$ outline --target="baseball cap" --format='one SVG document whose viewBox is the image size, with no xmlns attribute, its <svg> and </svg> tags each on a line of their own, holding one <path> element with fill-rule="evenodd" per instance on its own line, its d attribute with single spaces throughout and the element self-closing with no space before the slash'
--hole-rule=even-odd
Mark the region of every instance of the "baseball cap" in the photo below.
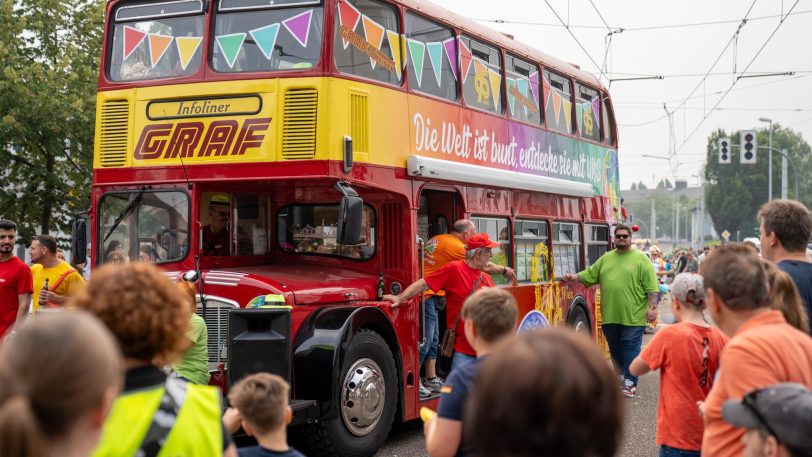
<svg viewBox="0 0 812 457">
<path fill-rule="evenodd" d="M 767 429 L 779 442 L 804 451 L 812 451 L 812 391 L 803 385 L 796 383 L 782 383 L 749 392 L 740 400 L 728 400 L 724 402 L 722 412 L 724 420 L 735 426 L 750 429 L 761 427 Z"/>
<path fill-rule="evenodd" d="M 500 246 L 498 242 L 491 241 L 487 233 L 478 233 L 470 237 L 466 245 L 466 249 L 469 250 L 481 248 L 495 248 Z"/>
<path fill-rule="evenodd" d="M 704 304 L 705 298 L 705 293 L 703 277 L 696 273 L 679 273 L 670 285 L 670 291 L 673 296 L 682 303 L 687 303 L 696 305 L 700 305 Z M 693 292 L 691 299 L 688 295 Z"/>
<path fill-rule="evenodd" d="M 228 195 L 222 194 L 216 194 L 211 197 L 209 204 L 212 206 L 230 206 L 230 199 Z"/>
</svg>

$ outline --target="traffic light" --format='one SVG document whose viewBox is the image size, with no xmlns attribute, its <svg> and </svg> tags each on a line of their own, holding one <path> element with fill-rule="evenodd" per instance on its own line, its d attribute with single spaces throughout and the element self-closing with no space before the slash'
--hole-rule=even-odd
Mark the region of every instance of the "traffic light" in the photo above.
<svg viewBox="0 0 812 457">
<path fill-rule="evenodd" d="M 731 143 L 730 138 L 720 138 L 718 141 L 718 156 L 720 164 L 731 164 L 731 149 L 730 145 Z"/>
<path fill-rule="evenodd" d="M 756 164 L 756 130 L 742 130 L 740 133 L 740 163 L 745 164 Z"/>
</svg>

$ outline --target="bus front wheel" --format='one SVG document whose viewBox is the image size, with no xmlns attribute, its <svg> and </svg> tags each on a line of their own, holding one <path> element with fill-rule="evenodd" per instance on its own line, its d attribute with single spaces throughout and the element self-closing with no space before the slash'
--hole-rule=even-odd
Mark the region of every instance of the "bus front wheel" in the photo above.
<svg viewBox="0 0 812 457">
<path fill-rule="evenodd" d="M 578 305 L 574 305 L 570 313 L 568 320 L 569 325 L 574 328 L 576 332 L 583 333 L 590 335 L 591 333 L 591 329 L 587 315 L 582 306 Z"/>
<path fill-rule="evenodd" d="M 313 454 L 346 457 L 368 457 L 374 455 L 383 444 L 393 424 L 396 408 L 398 383 L 396 366 L 389 347 L 380 335 L 370 330 L 362 330 L 349 343 L 340 374 L 338 388 L 339 412 L 337 418 L 312 425 L 316 430 L 311 429 L 305 432 L 309 447 Z"/>
</svg>

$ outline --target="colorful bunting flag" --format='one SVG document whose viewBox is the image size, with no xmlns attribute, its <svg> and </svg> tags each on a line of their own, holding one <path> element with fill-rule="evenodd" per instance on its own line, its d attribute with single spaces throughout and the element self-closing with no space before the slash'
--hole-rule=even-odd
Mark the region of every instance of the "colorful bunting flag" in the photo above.
<svg viewBox="0 0 812 457">
<path fill-rule="evenodd" d="M 148 38 L 150 49 L 150 54 L 151 66 L 154 67 L 161 59 L 165 54 L 174 39 L 174 36 L 150 33 Z"/>
<path fill-rule="evenodd" d="M 473 60 L 474 63 L 475 75 L 479 76 L 477 75 L 487 74 L 487 68 L 483 63 L 476 59 Z"/>
<path fill-rule="evenodd" d="M 567 131 L 570 131 L 571 127 L 571 118 L 572 104 L 571 102 L 567 100 L 561 99 L 562 100 L 564 115 L 565 115 L 566 125 Z"/>
<path fill-rule="evenodd" d="M 555 111 L 555 115 L 556 125 L 558 125 L 559 124 L 561 103 L 562 100 L 560 95 L 556 91 L 552 90 L 552 96 L 553 106 Z"/>
<path fill-rule="evenodd" d="M 442 86 L 442 73 L 443 51 L 443 44 L 440 42 L 428 42 L 426 44 L 429 57 L 433 67 L 434 73 L 438 86 Z"/>
<path fill-rule="evenodd" d="M 497 71 L 488 68 L 488 73 L 489 77 L 494 109 L 499 110 L 500 97 L 501 93 L 501 74 Z"/>
<path fill-rule="evenodd" d="M 580 104 L 576 104 L 576 118 L 578 121 L 577 123 L 579 135 L 582 134 L 582 129 L 581 127 L 583 123 L 583 117 L 585 113 L 582 104 L 578 103 Z"/>
<path fill-rule="evenodd" d="M 309 36 L 310 26 L 313 13 L 312 9 L 282 21 L 282 23 L 291 34 L 303 47 L 307 47 L 307 44 Z"/>
<path fill-rule="evenodd" d="M 593 98 L 591 102 L 592 106 L 592 110 L 595 116 L 595 121 L 598 122 L 600 118 L 600 107 L 601 105 L 599 96 L 597 96 Z"/>
<path fill-rule="evenodd" d="M 392 56 L 395 63 L 395 69 L 398 79 L 400 79 L 402 74 L 402 47 L 400 37 L 401 39 L 401 35 L 394 31 L 386 30 L 386 34 L 389 42 L 389 45 Z"/>
<path fill-rule="evenodd" d="M 371 44 L 379 51 L 384 37 L 385 28 L 365 15 L 362 18 L 364 32 L 366 41 Z M 376 61 L 371 57 L 369 57 L 371 65 L 373 69 L 376 67 Z"/>
<path fill-rule="evenodd" d="M 339 1 L 338 5 L 340 26 L 341 25 L 345 26 L 352 31 L 354 31 L 358 24 L 361 18 L 361 13 L 351 4 L 347 1 Z M 343 46 L 346 50 L 350 42 L 342 38 Z"/>
<path fill-rule="evenodd" d="M 460 50 L 460 66 L 463 84 L 465 84 L 471 64 L 472 60 L 472 56 L 471 52 L 462 40 L 463 39 L 459 38 Z"/>
<path fill-rule="evenodd" d="M 403 69 L 405 70 L 409 59 L 408 58 L 407 39 L 405 34 L 401 34 L 400 36 L 401 44 L 401 53 L 403 61 Z"/>
<path fill-rule="evenodd" d="M 512 93 L 511 89 L 517 85 L 516 79 L 507 76 L 506 81 L 507 96 L 509 104 L 510 112 L 512 115 L 516 113 L 514 111 L 515 101 L 515 97 Z"/>
<path fill-rule="evenodd" d="M 420 87 L 422 82 L 422 77 L 424 58 L 425 44 L 419 41 L 410 38 L 407 39 L 408 43 L 409 52 L 412 64 L 415 71 L 415 76 L 418 87 Z"/>
<path fill-rule="evenodd" d="M 280 27 L 280 23 L 275 23 L 270 25 L 248 31 L 265 57 L 270 60 L 272 56 Z"/>
<path fill-rule="evenodd" d="M 202 37 L 178 37 L 174 39 L 179 54 L 181 67 L 185 71 L 200 45 L 202 41 Z"/>
<path fill-rule="evenodd" d="M 528 80 L 524 78 L 517 78 L 517 87 L 519 91 L 524 97 L 528 97 Z"/>
<path fill-rule="evenodd" d="M 244 41 L 247 35 L 246 33 L 237 33 L 231 34 L 216 36 L 216 41 L 220 50 L 224 57 L 229 68 L 233 68 Z"/>
<path fill-rule="evenodd" d="M 537 71 L 529 74 L 530 84 L 530 88 L 533 95 L 533 99 L 534 103 L 538 103 L 539 98 L 538 95 L 539 78 L 539 74 Z"/>
<path fill-rule="evenodd" d="M 123 29 L 123 60 L 127 59 L 144 39 L 147 35 L 146 33 L 132 27 L 124 26 Z"/>
<path fill-rule="evenodd" d="M 457 70 L 457 51 L 456 38 L 452 37 L 443 41 L 442 43 L 444 47 L 446 56 L 448 59 L 455 80 L 458 79 Z"/>
</svg>

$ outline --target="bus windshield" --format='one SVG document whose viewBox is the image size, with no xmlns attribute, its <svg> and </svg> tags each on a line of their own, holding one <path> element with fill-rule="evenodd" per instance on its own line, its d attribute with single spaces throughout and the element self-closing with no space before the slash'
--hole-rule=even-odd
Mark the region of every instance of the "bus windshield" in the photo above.
<svg viewBox="0 0 812 457">
<path fill-rule="evenodd" d="M 293 2 L 283 0 L 274 2 L 251 0 L 219 0 L 214 28 L 212 66 L 217 72 L 252 72 L 286 70 L 303 70 L 311 68 L 318 63 L 321 54 L 323 10 L 316 2 L 301 1 Z M 294 2 L 297 6 L 285 6 Z"/>
<path fill-rule="evenodd" d="M 201 66 L 204 19 L 204 5 L 202 0 L 180 0 L 147 4 L 124 4 L 116 9 L 111 20 L 113 37 L 108 58 L 108 77 L 114 81 L 132 81 L 186 76 L 195 73 Z"/>
<path fill-rule="evenodd" d="M 100 245 L 96 252 L 98 263 L 125 263 L 129 261 L 145 261 L 158 263 L 179 261 L 186 257 L 188 250 L 189 208 L 189 199 L 186 193 L 179 191 L 143 191 L 112 192 L 103 196 L 100 204 L 98 234 Z"/>
</svg>

